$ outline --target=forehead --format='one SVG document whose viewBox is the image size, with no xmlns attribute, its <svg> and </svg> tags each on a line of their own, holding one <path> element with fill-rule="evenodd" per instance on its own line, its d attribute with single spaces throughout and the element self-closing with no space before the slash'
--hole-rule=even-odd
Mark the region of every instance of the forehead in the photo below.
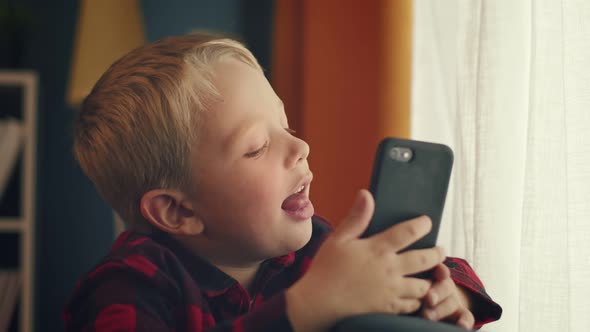
<svg viewBox="0 0 590 332">
<path fill-rule="evenodd" d="M 245 126 L 258 122 L 268 120 L 286 120 L 281 102 L 262 72 L 240 61 L 233 59 L 224 59 L 212 64 L 213 82 L 220 96 L 213 102 L 203 116 L 204 131 L 210 134 L 205 136 L 214 136 L 218 139 L 222 136 L 227 136 Z"/>
</svg>

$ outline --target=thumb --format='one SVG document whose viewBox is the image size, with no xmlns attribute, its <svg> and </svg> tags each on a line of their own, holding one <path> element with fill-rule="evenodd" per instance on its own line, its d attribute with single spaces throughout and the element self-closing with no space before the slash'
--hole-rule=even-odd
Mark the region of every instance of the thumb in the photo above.
<svg viewBox="0 0 590 332">
<path fill-rule="evenodd" d="M 342 221 L 336 231 L 336 234 L 341 237 L 349 239 L 360 237 L 367 227 L 374 212 L 374 200 L 371 194 L 366 190 L 363 189 L 358 192 L 352 207 L 346 217 Z"/>
</svg>

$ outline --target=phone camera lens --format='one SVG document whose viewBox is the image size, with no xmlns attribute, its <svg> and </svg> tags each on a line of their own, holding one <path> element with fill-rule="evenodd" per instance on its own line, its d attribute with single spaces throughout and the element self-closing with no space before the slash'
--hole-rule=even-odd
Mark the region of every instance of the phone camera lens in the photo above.
<svg viewBox="0 0 590 332">
<path fill-rule="evenodd" d="M 395 147 L 390 150 L 390 158 L 396 161 L 405 162 L 409 162 L 412 158 L 413 157 L 413 153 L 411 149 L 402 147 Z"/>
</svg>

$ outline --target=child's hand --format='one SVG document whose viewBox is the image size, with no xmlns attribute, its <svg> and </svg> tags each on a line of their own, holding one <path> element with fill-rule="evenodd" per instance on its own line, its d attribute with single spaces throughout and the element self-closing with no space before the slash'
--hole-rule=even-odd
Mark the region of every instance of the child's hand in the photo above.
<svg viewBox="0 0 590 332">
<path fill-rule="evenodd" d="M 324 243 L 316 255 L 308 272 L 287 291 L 287 313 L 296 331 L 315 331 L 327 329 L 339 320 L 350 315 L 369 313 L 387 313 L 402 314 L 416 312 L 422 304 L 424 297 L 431 285 L 430 281 L 405 276 L 432 269 L 444 260 L 444 254 L 440 248 L 407 251 L 401 254 L 397 253 L 428 233 L 431 228 L 431 221 L 426 217 L 421 217 L 396 225 L 385 231 L 365 239 L 359 238 L 366 228 L 374 211 L 374 202 L 370 193 L 363 189 L 359 194 L 351 211 L 338 228 Z"/>
<path fill-rule="evenodd" d="M 468 297 L 464 294 L 462 290 L 457 287 L 451 278 L 449 268 L 442 263 L 436 266 L 433 274 L 434 278 L 432 286 L 425 298 L 424 305 L 421 315 L 428 319 L 437 321 L 442 320 L 448 321 L 466 329 L 472 329 L 474 324 L 474 317 L 469 308 L 470 306 Z"/>
</svg>

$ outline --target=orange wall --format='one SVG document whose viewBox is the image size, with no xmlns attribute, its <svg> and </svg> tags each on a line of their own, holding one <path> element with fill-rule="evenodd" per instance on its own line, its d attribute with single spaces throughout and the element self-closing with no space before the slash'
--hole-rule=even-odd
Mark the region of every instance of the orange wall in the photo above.
<svg viewBox="0 0 590 332">
<path fill-rule="evenodd" d="M 296 0 L 277 1 L 274 43 L 273 84 L 280 97 L 284 100 L 290 123 L 311 146 L 310 165 L 314 175 L 311 196 L 317 212 L 335 224 L 346 214 L 357 190 L 368 186 L 375 148 L 384 135 L 407 136 L 407 121 L 403 120 L 396 128 L 383 123 L 393 121 L 401 114 L 407 118 L 408 109 L 402 109 L 392 114 L 382 112 L 383 108 L 407 107 L 394 101 L 407 96 L 409 102 L 409 89 L 396 93 L 387 92 L 400 83 L 392 79 L 391 75 L 399 65 L 389 63 L 391 43 L 384 43 L 383 29 L 390 26 L 382 24 L 384 4 L 380 1 L 326 0 L 319 1 L 307 0 Z"/>
<path fill-rule="evenodd" d="M 379 40 L 377 20 L 379 8 L 376 1 L 330 1 L 307 1 L 304 11 L 303 99 L 305 138 L 311 146 L 310 164 L 315 175 L 312 191 L 312 198 L 317 208 L 317 212 L 335 222 L 345 215 L 356 191 L 368 186 L 374 150 L 378 140 L 378 133 L 375 126 L 378 120 L 378 52 Z"/>
</svg>

